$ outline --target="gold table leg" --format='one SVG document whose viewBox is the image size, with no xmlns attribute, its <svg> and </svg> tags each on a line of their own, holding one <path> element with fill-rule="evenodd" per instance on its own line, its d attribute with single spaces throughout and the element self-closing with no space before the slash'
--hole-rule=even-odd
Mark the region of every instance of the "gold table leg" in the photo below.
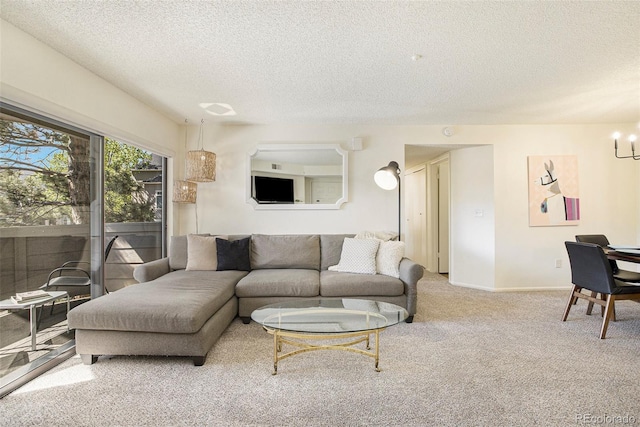
<svg viewBox="0 0 640 427">
<path fill-rule="evenodd" d="M 323 350 L 336 350 L 352 352 L 373 358 L 375 362 L 374 368 L 376 372 L 380 372 L 379 363 L 379 348 L 380 332 L 387 328 L 382 328 L 365 331 L 340 333 L 326 334 L 320 334 L 302 333 L 286 331 L 264 327 L 267 332 L 273 335 L 274 339 L 273 344 L 273 370 L 272 375 L 276 375 L 279 361 L 292 356 L 310 351 Z M 347 339 L 345 338 L 354 338 L 354 340 L 342 343 L 322 345 L 305 342 L 305 340 L 319 341 L 324 340 Z M 282 354 L 283 344 L 287 344 L 298 348 Z M 367 350 L 370 350 L 370 335 L 375 334 L 375 348 L 373 352 Z M 366 350 L 352 347 L 364 341 L 366 345 Z"/>
<path fill-rule="evenodd" d="M 272 375 L 276 375 L 277 374 L 277 370 L 278 354 L 281 350 L 281 345 L 279 341 L 279 338 L 278 331 L 274 331 L 273 335 L 274 339 L 274 369 Z"/>
</svg>

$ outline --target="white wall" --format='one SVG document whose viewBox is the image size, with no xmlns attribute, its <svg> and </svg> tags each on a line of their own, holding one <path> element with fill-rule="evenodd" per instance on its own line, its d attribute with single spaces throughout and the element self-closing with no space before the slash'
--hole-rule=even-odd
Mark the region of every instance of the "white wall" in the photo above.
<svg viewBox="0 0 640 427">
<path fill-rule="evenodd" d="M 205 126 L 205 148 L 216 152 L 218 157 L 217 182 L 198 185 L 198 232 L 230 233 L 337 233 L 367 230 L 395 230 L 397 226 L 397 192 L 380 190 L 371 179 L 375 171 L 392 160 L 398 161 L 403 170 L 404 145 L 435 145 L 439 144 L 488 145 L 492 147 L 467 148 L 452 152 L 452 228 L 456 232 L 452 257 L 452 280 L 462 285 L 492 290 L 553 289 L 568 287 L 570 275 L 568 261 L 563 242 L 574 239 L 574 234 L 605 233 L 614 242 L 638 243 L 640 192 L 640 162 L 614 159 L 610 135 L 616 128 L 628 133 L 634 130 L 635 124 L 614 124 L 610 125 L 496 126 L 458 126 L 452 138 L 442 137 L 441 126 L 274 125 L 270 126 Z M 364 138 L 364 150 L 349 153 L 349 201 L 338 211 L 256 211 L 245 202 L 245 157 L 259 142 L 329 142 L 346 144 L 354 135 Z M 573 154 L 578 155 L 582 220 L 579 226 L 545 227 L 529 227 L 527 155 L 545 155 Z M 196 232 L 194 206 L 180 206 L 178 233 Z M 190 148 L 196 147 L 196 127 L 190 130 Z M 483 209 L 483 218 L 475 217 L 475 209 Z M 563 268 L 555 268 L 555 259 L 562 259 Z"/>
<path fill-rule="evenodd" d="M 403 145 L 392 128 L 376 128 L 374 133 L 363 126 L 225 126 L 205 125 L 204 148 L 215 152 L 217 156 L 217 182 L 198 184 L 198 210 L 199 226 L 195 225 L 195 207 L 188 205 L 180 206 L 179 232 L 219 232 L 236 234 L 247 233 L 332 233 L 355 232 L 362 230 L 397 229 L 397 192 L 380 190 L 373 181 L 373 173 L 393 159 L 401 163 L 404 157 Z M 349 201 L 340 210 L 273 211 L 255 210 L 246 201 L 245 189 L 247 153 L 255 149 L 258 143 L 298 142 L 303 143 L 341 143 L 344 149 L 351 138 L 359 135 L 364 137 L 366 150 L 349 153 Z M 189 132 L 189 150 L 197 146 L 197 127 L 191 126 Z"/>
<path fill-rule="evenodd" d="M 457 285 L 485 289 L 493 289 L 495 280 L 495 218 L 493 145 L 454 150 L 450 154 L 450 282 Z"/>
<path fill-rule="evenodd" d="M 496 288 L 556 287 L 567 285 L 570 276 L 568 258 L 563 244 L 564 240 L 575 240 L 575 234 L 606 234 L 611 242 L 635 244 L 640 243 L 637 238 L 639 226 L 638 213 L 640 195 L 639 162 L 617 159 L 613 155 L 613 142 L 609 135 L 618 128 L 626 133 L 633 132 L 636 124 L 615 125 L 559 126 L 536 126 L 518 127 L 519 132 L 494 145 L 496 214 Z M 527 155 L 568 154 L 578 156 L 581 217 L 580 225 L 575 226 L 549 227 L 528 227 L 527 202 L 528 194 Z M 555 259 L 562 259 L 563 268 L 555 268 Z"/>
</svg>

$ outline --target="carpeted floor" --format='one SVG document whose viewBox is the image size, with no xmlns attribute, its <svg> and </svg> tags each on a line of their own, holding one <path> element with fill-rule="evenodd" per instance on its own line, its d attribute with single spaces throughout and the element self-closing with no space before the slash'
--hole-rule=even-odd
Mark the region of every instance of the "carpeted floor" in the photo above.
<svg viewBox="0 0 640 427">
<path fill-rule="evenodd" d="M 271 376 L 271 337 L 256 324 L 244 325 L 236 319 L 209 354 L 205 366 L 194 367 L 188 358 L 136 357 L 101 357 L 97 364 L 85 367 L 76 356 L 0 401 L 0 419 L 3 426 L 372 426 L 551 426 L 640 424 L 640 305 L 626 300 L 617 305 L 618 322 L 610 324 L 607 340 L 597 338 L 601 320 L 599 313 L 586 317 L 584 300 L 574 307 L 566 323 L 559 321 L 569 292 L 494 293 L 455 287 L 439 275 L 427 275 L 419 284 L 419 308 L 413 324 L 401 324 L 390 328 L 381 335 L 381 373 L 374 372 L 372 359 L 345 352 L 312 352 L 281 361 L 278 376 Z"/>
</svg>

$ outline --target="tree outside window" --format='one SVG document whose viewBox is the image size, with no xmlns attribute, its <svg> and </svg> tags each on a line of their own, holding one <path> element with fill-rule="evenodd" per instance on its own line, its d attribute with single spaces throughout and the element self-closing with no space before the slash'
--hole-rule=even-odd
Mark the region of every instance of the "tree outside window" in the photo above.
<svg viewBox="0 0 640 427">
<path fill-rule="evenodd" d="M 74 135 L 29 122 L 25 122 L 6 116 L 0 119 L 0 227 L 30 226 L 37 225 L 89 224 L 90 214 L 90 170 L 89 144 L 86 137 Z M 105 222 L 153 222 L 156 215 L 154 196 L 145 190 L 144 182 L 137 180 L 132 171 L 158 169 L 153 163 L 151 154 L 141 149 L 124 144 L 109 138 L 105 138 Z"/>
</svg>

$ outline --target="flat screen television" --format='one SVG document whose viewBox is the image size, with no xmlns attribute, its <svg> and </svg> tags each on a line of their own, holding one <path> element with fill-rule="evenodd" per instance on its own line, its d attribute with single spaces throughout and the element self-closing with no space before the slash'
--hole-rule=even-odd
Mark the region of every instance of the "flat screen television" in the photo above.
<svg viewBox="0 0 640 427">
<path fill-rule="evenodd" d="M 254 176 L 254 197 L 258 203 L 294 203 L 294 179 Z"/>
</svg>

